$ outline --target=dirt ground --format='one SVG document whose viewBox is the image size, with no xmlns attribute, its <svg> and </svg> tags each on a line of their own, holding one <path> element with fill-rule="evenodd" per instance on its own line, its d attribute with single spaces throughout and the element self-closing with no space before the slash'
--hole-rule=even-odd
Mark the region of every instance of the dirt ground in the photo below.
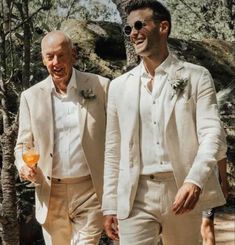
<svg viewBox="0 0 235 245">
<path fill-rule="evenodd" d="M 235 245 L 235 188 L 231 191 L 231 195 L 227 202 L 227 205 L 224 206 L 218 209 L 216 213 L 215 220 L 215 227 L 216 245 Z"/>
<path fill-rule="evenodd" d="M 229 210 L 229 213 L 228 211 L 224 212 L 221 212 L 217 213 L 215 221 L 215 228 L 216 244 L 219 245 L 235 245 L 235 215 L 234 210 Z"/>
</svg>

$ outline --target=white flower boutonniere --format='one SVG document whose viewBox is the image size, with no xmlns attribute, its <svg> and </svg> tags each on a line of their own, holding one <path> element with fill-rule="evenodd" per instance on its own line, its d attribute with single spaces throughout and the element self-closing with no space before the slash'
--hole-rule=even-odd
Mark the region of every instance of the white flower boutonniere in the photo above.
<svg viewBox="0 0 235 245">
<path fill-rule="evenodd" d="M 83 99 L 88 100 L 93 100 L 97 97 L 96 96 L 92 90 L 93 89 L 83 89 L 85 90 L 80 90 L 80 96 L 84 97 L 83 98 Z"/>
<path fill-rule="evenodd" d="M 182 79 L 175 79 L 174 82 L 173 80 L 171 84 L 173 89 L 177 92 L 182 92 L 187 84 L 188 83 L 188 79 L 186 78 Z"/>
<path fill-rule="evenodd" d="M 174 91 L 173 95 L 171 96 L 173 96 L 178 93 L 181 93 L 185 88 L 188 82 L 188 78 L 182 78 L 180 79 L 176 79 L 171 82 L 171 86 Z"/>
</svg>

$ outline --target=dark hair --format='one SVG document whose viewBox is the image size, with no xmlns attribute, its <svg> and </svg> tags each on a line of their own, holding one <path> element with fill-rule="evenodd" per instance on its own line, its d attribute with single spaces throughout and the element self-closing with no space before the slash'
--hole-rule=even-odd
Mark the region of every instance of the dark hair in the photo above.
<svg viewBox="0 0 235 245">
<path fill-rule="evenodd" d="M 168 36 L 170 35 L 171 29 L 171 15 L 169 11 L 163 4 L 158 1 L 154 0 L 135 0 L 133 1 L 129 1 L 125 9 L 125 13 L 126 12 L 128 16 L 132 11 L 142 9 L 149 8 L 153 10 L 153 19 L 156 20 L 161 20 L 161 21 L 165 20 L 169 22 L 169 29 Z"/>
</svg>

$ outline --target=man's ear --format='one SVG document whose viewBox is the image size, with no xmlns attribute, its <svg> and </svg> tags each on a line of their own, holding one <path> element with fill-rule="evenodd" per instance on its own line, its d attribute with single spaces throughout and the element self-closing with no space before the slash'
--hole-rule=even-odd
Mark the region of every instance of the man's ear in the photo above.
<svg viewBox="0 0 235 245">
<path fill-rule="evenodd" d="M 46 67 L 46 63 L 44 59 L 42 59 L 44 67 L 45 65 Z"/>
<path fill-rule="evenodd" d="M 161 21 L 160 24 L 160 32 L 163 34 L 167 34 L 168 36 L 169 30 L 169 26 L 170 26 L 168 21 Z"/>
<path fill-rule="evenodd" d="M 43 65 L 46 66 L 46 62 L 42 53 L 41 53 Z"/>
</svg>

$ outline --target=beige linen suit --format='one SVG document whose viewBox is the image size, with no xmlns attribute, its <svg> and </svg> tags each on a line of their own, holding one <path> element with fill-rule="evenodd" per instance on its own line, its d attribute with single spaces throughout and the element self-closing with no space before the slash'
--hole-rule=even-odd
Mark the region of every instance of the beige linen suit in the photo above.
<svg viewBox="0 0 235 245">
<path fill-rule="evenodd" d="M 223 205 L 225 202 L 216 174 L 217 170 L 217 155 L 222 151 L 226 151 L 226 146 L 224 143 L 224 132 L 218 114 L 214 87 L 212 79 L 209 73 L 205 68 L 185 62 L 179 61 L 176 57 L 172 57 L 172 61 L 167 70 L 168 95 L 167 102 L 164 107 L 165 113 L 165 123 L 164 128 L 167 150 L 173 168 L 173 172 L 177 188 L 180 188 L 186 179 L 190 179 L 194 183 L 199 184 L 202 189 L 202 193 L 196 208 L 200 209 Z M 117 214 L 118 220 L 126 219 L 130 214 L 136 195 L 140 174 L 140 156 L 139 125 L 140 73 L 141 69 L 139 64 L 137 67 L 112 81 L 110 87 L 107 114 L 106 145 L 105 155 L 104 188 L 102 209 L 105 214 Z M 186 79 L 187 83 L 183 91 L 176 91 L 172 88 L 172 84 L 177 79 Z"/>
<path fill-rule="evenodd" d="M 40 185 L 35 188 L 36 198 L 36 219 L 42 224 L 46 221 L 50 196 L 52 173 L 52 165 L 54 141 L 53 119 L 50 77 L 49 77 L 23 92 L 21 96 L 19 123 L 20 124 L 16 148 L 15 149 L 16 165 L 19 170 L 23 163 L 21 155 L 21 143 L 35 140 L 38 142 L 40 150 L 40 158 L 37 167 L 37 181 Z M 78 91 L 91 89 L 96 97 L 92 100 L 84 99 L 80 94 L 78 95 L 79 101 L 77 108 L 80 112 L 80 129 L 83 149 L 85 154 L 92 181 L 99 200 L 101 201 L 103 177 L 104 147 L 106 119 L 106 94 L 108 86 L 108 79 L 102 77 L 94 74 L 80 72 L 75 69 L 76 77 L 76 81 L 78 81 Z"/>
</svg>

